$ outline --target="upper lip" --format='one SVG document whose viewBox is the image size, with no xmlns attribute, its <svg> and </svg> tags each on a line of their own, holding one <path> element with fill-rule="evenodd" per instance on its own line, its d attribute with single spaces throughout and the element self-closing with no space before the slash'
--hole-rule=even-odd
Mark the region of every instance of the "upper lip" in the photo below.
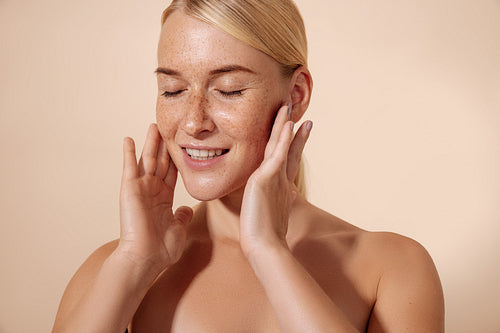
<svg viewBox="0 0 500 333">
<path fill-rule="evenodd" d="M 180 147 L 184 149 L 189 148 L 187 149 L 205 150 L 225 150 L 229 148 L 224 148 L 219 146 L 219 147 L 200 146 L 194 145 L 180 145 Z"/>
</svg>

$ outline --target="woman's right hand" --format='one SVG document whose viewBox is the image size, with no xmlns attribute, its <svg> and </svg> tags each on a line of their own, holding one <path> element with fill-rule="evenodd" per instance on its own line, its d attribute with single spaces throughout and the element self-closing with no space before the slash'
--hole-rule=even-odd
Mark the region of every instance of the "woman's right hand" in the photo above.
<svg viewBox="0 0 500 333">
<path fill-rule="evenodd" d="M 134 141 L 130 138 L 124 138 L 123 150 L 124 158 L 120 197 L 120 240 L 116 252 L 125 255 L 135 263 L 146 267 L 151 270 L 153 274 L 158 274 L 178 260 L 184 250 L 186 239 L 186 225 L 191 220 L 193 213 L 191 208 L 183 206 L 178 208 L 174 213 L 172 209 L 174 192 L 177 176 L 177 170 L 168 153 L 167 147 L 158 130 L 156 124 L 150 124 L 140 161 L 137 164 Z"/>
</svg>

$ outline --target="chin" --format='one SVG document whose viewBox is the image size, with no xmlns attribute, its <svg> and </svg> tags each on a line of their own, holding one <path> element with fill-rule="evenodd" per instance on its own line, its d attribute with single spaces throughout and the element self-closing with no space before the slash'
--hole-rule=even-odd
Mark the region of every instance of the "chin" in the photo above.
<svg viewBox="0 0 500 333">
<path fill-rule="evenodd" d="M 209 201 L 219 199 L 228 195 L 229 194 L 237 191 L 245 186 L 246 182 L 242 182 L 241 184 L 233 182 L 223 181 L 222 177 L 215 179 L 196 179 L 195 177 L 191 177 L 187 178 L 181 175 L 185 187 L 190 196 L 197 200 L 202 201 Z"/>
<path fill-rule="evenodd" d="M 199 201 L 210 201 L 215 200 L 223 196 L 224 195 L 219 195 L 219 194 L 212 191 L 206 191 L 202 190 L 198 187 L 193 188 L 186 185 L 186 189 L 190 196 L 195 199 Z"/>
</svg>

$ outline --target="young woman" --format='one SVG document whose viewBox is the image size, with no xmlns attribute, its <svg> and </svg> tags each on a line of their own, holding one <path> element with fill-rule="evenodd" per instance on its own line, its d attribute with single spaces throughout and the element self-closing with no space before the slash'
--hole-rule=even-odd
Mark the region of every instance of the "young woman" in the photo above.
<svg viewBox="0 0 500 333">
<path fill-rule="evenodd" d="M 90 256 L 71 280 L 62 299 L 53 332 L 147 332 L 444 332 L 443 295 L 438 275 L 430 257 L 422 246 L 412 240 L 395 234 L 364 231 L 312 205 L 302 194 L 300 158 L 313 124 L 307 120 L 294 132 L 294 124 L 300 120 L 309 105 L 313 81 L 307 67 L 307 51 L 304 27 L 296 6 L 289 0 L 175 0 L 164 13 L 158 51 L 158 77 L 157 123 L 150 126 L 140 160 L 136 162 L 134 141 L 128 137 L 124 141 L 124 163 L 120 198 L 121 228 L 120 239 L 104 245 Z M 172 211 L 173 194 L 178 171 L 182 177 L 188 193 L 202 202 L 194 208 L 182 207 Z"/>
</svg>

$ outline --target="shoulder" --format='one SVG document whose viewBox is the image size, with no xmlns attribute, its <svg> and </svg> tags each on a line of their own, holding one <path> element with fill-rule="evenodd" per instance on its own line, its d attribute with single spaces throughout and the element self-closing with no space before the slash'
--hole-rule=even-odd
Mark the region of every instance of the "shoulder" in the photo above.
<svg viewBox="0 0 500 333">
<path fill-rule="evenodd" d="M 386 270 L 397 267 L 407 265 L 410 260 L 412 264 L 420 264 L 424 266 L 434 268 L 434 265 L 429 254 L 421 244 L 411 238 L 390 232 L 371 232 L 355 226 L 339 218 L 308 203 L 307 204 L 307 210 L 302 214 L 303 220 L 308 222 L 303 224 L 309 227 L 301 234 L 306 236 L 301 238 L 323 243 L 326 246 L 334 246 L 339 250 L 343 250 L 355 257 L 367 259 L 382 270 Z"/>
<path fill-rule="evenodd" d="M 104 262 L 111 254 L 115 250 L 118 245 L 118 240 L 113 240 L 101 246 L 94 251 L 90 255 L 79 268 L 75 274 L 70 281 L 66 289 L 65 293 L 76 283 L 80 284 L 83 283 L 90 283 L 95 277 Z"/>
<path fill-rule="evenodd" d="M 442 287 L 437 270 L 431 257 L 425 248 L 418 242 L 410 238 L 392 232 L 372 232 L 361 229 L 323 211 L 311 209 L 309 216 L 311 217 L 307 240 L 303 246 L 315 255 L 306 258 L 323 258 L 322 264 L 334 266 L 341 264 L 343 273 L 349 274 L 352 283 L 360 290 L 368 290 L 367 294 L 372 306 L 367 332 L 403 331 L 408 332 L 444 332 L 444 304 Z M 319 250 L 326 255 L 319 256 Z"/>
<path fill-rule="evenodd" d="M 67 286 L 62 297 L 56 317 L 56 323 L 70 313 L 72 309 L 82 298 L 96 277 L 100 269 L 105 261 L 118 246 L 118 240 L 114 240 L 103 245 L 97 249 L 86 259 L 73 276 Z"/>
<path fill-rule="evenodd" d="M 374 260 L 381 261 L 381 265 L 388 269 L 395 266 L 408 264 L 410 259 L 411 263 L 432 264 L 433 267 L 432 259 L 426 249 L 418 242 L 410 238 L 391 232 L 373 232 L 363 231 L 358 234 L 359 243 L 363 248 L 366 251 L 373 254 Z"/>
<path fill-rule="evenodd" d="M 420 269 L 427 272 L 432 276 L 437 276 L 437 274 L 432 258 L 424 247 L 418 242 L 408 237 L 392 232 L 373 232 L 361 229 L 332 215 L 328 215 L 316 220 L 314 223 L 315 227 L 308 230 L 307 245 L 318 244 L 339 254 L 346 260 L 359 266 L 362 266 L 364 271 L 369 271 L 375 275 L 387 278 L 388 274 L 392 274 L 397 271 L 408 271 L 409 264 L 413 270 Z"/>
<path fill-rule="evenodd" d="M 72 297 L 76 294 L 82 293 L 82 289 L 90 284 L 96 276 L 104 262 L 116 248 L 118 245 L 118 240 L 114 240 L 103 245 L 94 251 L 83 263 L 76 272 L 68 284 L 64 293 L 62 301 L 66 298 Z"/>
<path fill-rule="evenodd" d="M 379 290 L 382 291 L 388 282 L 392 285 L 396 282 L 403 285 L 410 283 L 406 278 L 418 278 L 428 284 L 432 282 L 436 288 L 441 288 L 437 271 L 434 263 L 429 253 L 420 243 L 413 239 L 391 232 L 363 232 L 359 237 L 360 251 L 378 266 L 380 274 Z"/>
<path fill-rule="evenodd" d="M 398 234 L 386 232 L 365 232 L 360 235 L 359 241 L 364 253 L 379 269 L 379 279 L 375 304 L 372 313 L 369 332 L 395 331 L 422 332 L 422 331 L 437 332 L 444 331 L 444 304 L 442 287 L 437 270 L 431 257 L 425 248 L 415 240 Z"/>
</svg>

